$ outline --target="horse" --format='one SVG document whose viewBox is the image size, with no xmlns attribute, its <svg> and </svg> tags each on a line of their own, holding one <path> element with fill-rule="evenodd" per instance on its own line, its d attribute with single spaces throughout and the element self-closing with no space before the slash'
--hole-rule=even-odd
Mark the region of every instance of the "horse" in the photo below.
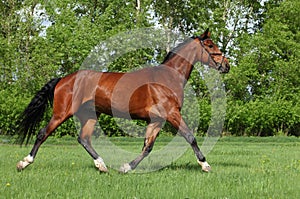
<svg viewBox="0 0 300 199">
<path fill-rule="evenodd" d="M 195 63 L 199 62 L 217 70 L 221 73 L 228 73 L 231 68 L 227 59 L 212 40 L 208 28 L 204 33 L 199 36 L 194 36 L 180 44 L 167 54 L 164 60 L 160 65 L 152 67 L 148 67 L 128 73 L 108 72 L 102 72 L 91 70 L 80 70 L 61 78 L 56 78 L 51 80 L 42 87 L 37 93 L 21 115 L 20 128 L 19 136 L 21 146 L 26 139 L 26 146 L 30 139 L 35 133 L 46 109 L 49 105 L 53 107 L 52 116 L 48 124 L 38 132 L 34 145 L 28 156 L 17 163 L 17 168 L 20 172 L 33 162 L 40 147 L 52 133 L 55 129 L 68 119 L 73 116 L 77 117 L 81 125 L 78 141 L 93 159 L 96 168 L 101 172 L 108 172 L 108 169 L 103 160 L 98 154 L 92 146 L 91 139 L 94 129 L 100 115 L 105 113 L 114 117 L 138 119 L 146 121 L 147 125 L 142 151 L 140 155 L 130 162 L 121 166 L 120 171 L 126 173 L 136 168 L 141 161 L 151 152 L 155 141 L 165 121 L 169 122 L 192 147 L 198 163 L 204 172 L 209 172 L 211 168 L 202 152 L 200 150 L 193 134 L 183 119 L 180 111 L 183 104 L 184 92 L 184 88 L 190 75 Z"/>
</svg>

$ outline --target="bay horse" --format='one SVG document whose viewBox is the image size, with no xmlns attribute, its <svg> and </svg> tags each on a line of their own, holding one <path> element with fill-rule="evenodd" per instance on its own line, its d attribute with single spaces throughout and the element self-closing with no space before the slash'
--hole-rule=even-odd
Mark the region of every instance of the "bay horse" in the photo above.
<svg viewBox="0 0 300 199">
<path fill-rule="evenodd" d="M 78 137 L 78 141 L 91 156 L 97 169 L 103 172 L 107 172 L 108 170 L 103 160 L 94 149 L 91 144 L 91 137 L 100 114 L 107 114 L 116 117 L 139 119 L 147 122 L 144 144 L 141 154 L 134 160 L 121 166 L 120 171 L 125 173 L 136 168 L 139 163 L 150 153 L 152 149 L 157 136 L 165 121 L 169 122 L 186 140 L 190 144 L 203 171 L 208 172 L 211 168 L 198 146 L 195 138 L 183 119 L 180 111 L 183 104 L 184 93 L 184 87 L 188 80 L 195 63 L 200 62 L 223 73 L 228 73 L 230 68 L 229 62 L 212 40 L 208 28 L 202 35 L 192 37 L 178 46 L 168 53 L 163 62 L 157 66 L 144 68 L 130 73 L 99 72 L 91 70 L 81 70 L 61 78 L 55 78 L 48 82 L 35 96 L 24 111 L 22 115 L 22 119 L 20 123 L 20 145 L 26 140 L 26 145 L 34 134 L 38 126 L 49 103 L 53 106 L 53 111 L 52 116 L 48 124 L 43 128 L 39 132 L 31 152 L 21 161 L 16 164 L 19 171 L 24 169 L 33 162 L 41 145 L 56 128 L 73 115 L 79 119 L 81 125 L 81 129 Z"/>
</svg>

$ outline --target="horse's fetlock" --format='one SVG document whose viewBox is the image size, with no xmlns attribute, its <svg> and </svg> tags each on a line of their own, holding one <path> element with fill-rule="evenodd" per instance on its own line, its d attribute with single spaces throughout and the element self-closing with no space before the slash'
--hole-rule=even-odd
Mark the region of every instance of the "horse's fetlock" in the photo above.
<svg viewBox="0 0 300 199">
<path fill-rule="evenodd" d="M 34 159 L 32 155 L 29 155 L 25 157 L 24 160 L 24 161 L 29 163 L 33 163 Z"/>
</svg>

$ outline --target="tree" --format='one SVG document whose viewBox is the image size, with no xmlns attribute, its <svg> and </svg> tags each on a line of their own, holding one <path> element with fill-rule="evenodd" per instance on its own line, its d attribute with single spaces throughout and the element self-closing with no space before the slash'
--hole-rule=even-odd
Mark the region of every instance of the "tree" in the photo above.
<svg viewBox="0 0 300 199">
<path fill-rule="evenodd" d="M 300 7 L 298 0 L 271 0 L 265 1 L 239 0 L 235 1 L 227 0 L 220 0 L 208 1 L 204 0 L 164 1 L 137 0 L 133 1 L 119 0 L 90 1 L 82 0 L 75 1 L 69 0 L 37 1 L 33 0 L 0 1 L 0 46 L 0 85 L 1 89 L 0 104 L 1 133 L 11 132 L 10 126 L 17 126 L 12 123 L 34 94 L 41 86 L 54 77 L 66 75 L 84 67 L 85 59 L 99 42 L 113 37 L 113 35 L 139 28 L 153 26 L 183 33 L 187 36 L 198 35 L 209 26 L 213 38 L 226 56 L 230 57 L 231 71 L 223 78 L 228 92 L 228 116 L 226 120 L 226 130 L 239 135 L 243 134 L 266 135 L 273 134 L 279 131 L 289 134 L 293 134 L 300 131 L 299 112 L 299 45 L 300 41 L 298 16 Z M 166 37 L 170 39 L 164 49 L 154 47 L 130 51 L 117 59 L 106 68 L 110 71 L 129 71 L 146 63 L 160 63 L 166 54 L 174 45 L 170 32 L 166 31 Z M 194 72 L 190 82 L 196 93 L 200 98 L 199 102 L 205 111 L 210 110 L 210 94 L 206 87 L 205 82 L 199 72 Z M 209 118 L 209 114 L 203 118 L 202 132 Z M 121 47 L 126 44 L 116 39 L 115 43 Z M 62 134 L 70 133 L 62 130 Z M 158 37 L 150 32 L 152 37 Z M 281 113 L 285 114 L 284 118 Z"/>
<path fill-rule="evenodd" d="M 260 107 L 257 111 L 250 112 L 240 121 L 235 121 L 239 123 L 244 123 L 244 126 L 252 126 L 251 131 L 261 134 L 271 132 L 281 131 L 287 134 L 296 131 L 290 129 L 299 128 L 300 118 L 297 112 L 294 111 L 299 109 L 299 90 L 298 85 L 300 85 L 299 78 L 300 74 L 299 65 L 299 55 L 300 51 L 299 38 L 299 21 L 294 20 L 300 11 L 299 2 L 293 0 L 291 1 L 284 1 L 279 4 L 272 5 L 267 5 L 267 11 L 264 22 L 261 28 L 257 33 L 249 35 L 245 34 L 239 38 L 241 44 L 240 48 L 237 52 L 237 67 L 233 67 L 230 74 L 226 78 L 226 82 L 227 88 L 230 92 L 230 98 L 235 101 L 242 101 L 246 106 L 253 105 L 249 110 L 255 110 Z M 236 110 L 232 112 L 231 117 L 238 114 Z M 261 119 L 250 119 L 258 116 Z M 233 110 L 238 104 L 233 104 Z M 284 119 L 281 117 L 284 113 Z M 247 124 L 247 117 L 249 121 Z"/>
<path fill-rule="evenodd" d="M 0 10 L 1 14 L 0 25 L 1 23 L 0 30 L 1 35 L 0 40 L 1 47 L 0 50 L 0 61 L 1 73 L 0 77 L 1 85 L 1 89 L 5 88 L 10 84 L 15 81 L 14 77 L 17 70 L 16 67 L 16 62 L 18 43 L 15 38 L 15 37 L 20 19 L 19 15 L 15 14 L 21 7 L 21 1 L 0 1 Z"/>
</svg>

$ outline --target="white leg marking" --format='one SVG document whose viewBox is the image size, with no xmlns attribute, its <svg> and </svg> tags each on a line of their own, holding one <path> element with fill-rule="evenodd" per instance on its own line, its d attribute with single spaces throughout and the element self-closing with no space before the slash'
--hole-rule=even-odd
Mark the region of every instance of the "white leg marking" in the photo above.
<svg viewBox="0 0 300 199">
<path fill-rule="evenodd" d="M 203 168 L 201 169 L 205 172 L 207 172 L 211 171 L 211 169 L 210 165 L 206 162 L 202 162 L 198 160 L 198 164 Z"/>
<path fill-rule="evenodd" d="M 108 172 L 108 170 L 102 158 L 100 157 L 94 160 L 94 161 L 96 168 L 97 168 L 101 171 L 104 172 Z"/>
<path fill-rule="evenodd" d="M 29 155 L 23 159 L 23 161 L 18 162 L 17 166 L 17 170 L 21 171 L 22 170 L 26 168 L 29 164 L 33 163 L 34 159 L 31 155 Z"/>
<path fill-rule="evenodd" d="M 122 173 L 126 173 L 132 170 L 131 166 L 127 163 L 126 163 L 122 166 L 121 167 L 119 171 Z"/>
</svg>

